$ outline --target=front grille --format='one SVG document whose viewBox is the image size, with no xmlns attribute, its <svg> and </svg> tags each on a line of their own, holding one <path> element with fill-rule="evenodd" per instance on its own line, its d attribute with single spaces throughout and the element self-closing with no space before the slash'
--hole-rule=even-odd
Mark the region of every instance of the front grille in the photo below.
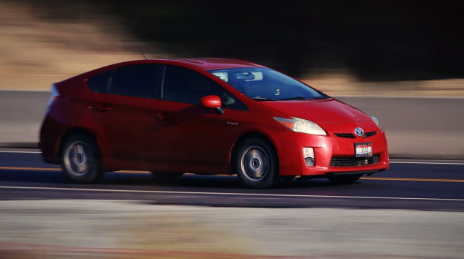
<svg viewBox="0 0 464 259">
<path fill-rule="evenodd" d="M 371 157 L 332 157 L 330 164 L 330 167 L 338 167 L 355 166 L 359 166 L 375 164 L 379 163 L 379 155 L 374 155 Z"/>
<path fill-rule="evenodd" d="M 333 135 L 339 136 L 337 137 L 351 138 L 355 138 L 355 135 L 350 133 L 336 133 Z"/>
<path fill-rule="evenodd" d="M 350 133 L 334 133 L 334 135 L 338 137 L 349 138 L 356 138 L 356 136 L 354 134 Z M 371 131 L 373 132 L 366 132 L 364 136 L 364 137 L 368 137 L 372 136 L 376 134 L 376 131 Z"/>
</svg>

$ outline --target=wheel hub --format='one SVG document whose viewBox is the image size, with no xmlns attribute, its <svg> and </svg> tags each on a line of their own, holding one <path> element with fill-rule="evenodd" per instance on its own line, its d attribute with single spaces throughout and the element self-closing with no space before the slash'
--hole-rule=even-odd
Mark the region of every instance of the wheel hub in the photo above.
<svg viewBox="0 0 464 259">
<path fill-rule="evenodd" d="M 82 175 L 86 173 L 90 167 L 90 163 L 89 156 L 91 154 L 91 150 L 89 146 L 85 142 L 77 141 L 68 146 L 64 158 L 64 164 L 70 173 L 77 175 Z"/>
<path fill-rule="evenodd" d="M 241 164 L 242 170 L 247 178 L 252 181 L 258 181 L 263 179 L 268 172 L 269 164 L 269 160 L 267 155 L 264 150 L 260 147 L 256 146 L 252 146 L 247 149 L 244 153 L 241 160 Z"/>
</svg>

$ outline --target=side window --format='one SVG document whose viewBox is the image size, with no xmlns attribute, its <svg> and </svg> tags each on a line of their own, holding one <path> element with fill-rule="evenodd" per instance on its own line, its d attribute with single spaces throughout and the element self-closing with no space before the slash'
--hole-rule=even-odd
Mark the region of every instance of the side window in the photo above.
<svg viewBox="0 0 464 259">
<path fill-rule="evenodd" d="M 209 78 L 195 71 L 182 67 L 170 65 L 166 65 L 164 84 L 162 92 L 163 92 L 163 99 L 170 101 L 195 104 L 200 104 L 200 99 L 205 96 L 212 95 L 216 95 L 221 98 L 224 108 L 243 110 L 247 110 L 247 107 L 221 86 Z"/>
<path fill-rule="evenodd" d="M 93 76 L 89 78 L 88 77 L 88 82 L 87 82 L 89 87 L 92 92 L 105 93 L 106 93 L 109 88 L 110 80 L 110 79 L 114 73 L 114 70 L 109 70 Z"/>
<path fill-rule="evenodd" d="M 124 66 L 117 68 L 115 73 L 110 82 L 109 93 L 112 94 L 148 98 L 156 98 L 156 83 L 159 78 L 159 73 L 158 73 L 160 65 L 156 64 L 139 64 L 135 65 Z"/>
</svg>

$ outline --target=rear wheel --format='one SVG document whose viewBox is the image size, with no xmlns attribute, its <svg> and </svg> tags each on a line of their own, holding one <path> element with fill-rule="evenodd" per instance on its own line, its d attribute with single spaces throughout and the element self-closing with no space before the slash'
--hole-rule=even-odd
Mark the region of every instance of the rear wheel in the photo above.
<svg viewBox="0 0 464 259">
<path fill-rule="evenodd" d="M 272 145 L 266 140 L 259 138 L 249 138 L 242 143 L 235 154 L 234 165 L 240 180 L 249 187 L 258 188 L 269 188 L 277 184 L 280 179 L 278 168 L 277 156 Z"/>
<path fill-rule="evenodd" d="M 101 168 L 100 163 L 99 150 L 94 140 L 89 136 L 85 134 L 75 134 L 66 139 L 62 149 L 61 158 L 63 172 L 68 179 L 74 182 L 83 183 L 89 183 L 98 181 L 103 176 L 104 172 Z"/>
<path fill-rule="evenodd" d="M 353 175 L 329 175 L 327 178 L 331 181 L 338 184 L 345 184 L 354 182 L 360 179 L 362 175 L 363 174 L 357 174 Z"/>
</svg>

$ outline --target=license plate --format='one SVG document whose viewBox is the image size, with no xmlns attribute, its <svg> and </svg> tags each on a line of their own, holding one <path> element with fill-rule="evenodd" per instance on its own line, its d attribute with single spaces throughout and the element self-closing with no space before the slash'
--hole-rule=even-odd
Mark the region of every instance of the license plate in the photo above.
<svg viewBox="0 0 464 259">
<path fill-rule="evenodd" d="M 355 151 L 356 157 L 371 157 L 372 155 L 372 143 L 355 143 Z"/>
</svg>

